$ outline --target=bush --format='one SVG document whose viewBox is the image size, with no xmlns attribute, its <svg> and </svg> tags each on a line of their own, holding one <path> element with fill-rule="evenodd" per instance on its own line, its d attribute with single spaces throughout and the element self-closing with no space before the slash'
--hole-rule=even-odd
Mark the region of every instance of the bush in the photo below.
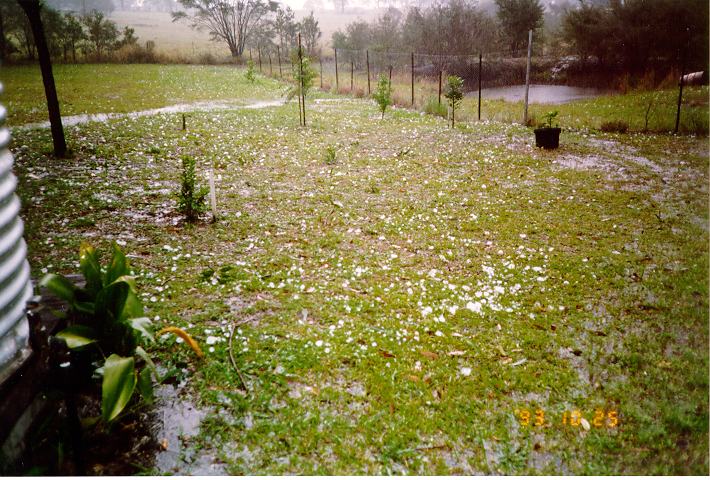
<svg viewBox="0 0 710 480">
<path fill-rule="evenodd" d="M 623 121 L 606 121 L 601 124 L 600 129 L 601 131 L 609 133 L 626 133 L 628 130 L 628 123 Z"/>
<path fill-rule="evenodd" d="M 431 96 L 427 98 L 427 99 L 423 108 L 424 112 L 431 115 L 439 116 L 445 119 L 448 115 L 446 103 L 440 103 L 437 96 Z"/>
<path fill-rule="evenodd" d="M 196 186 L 195 169 L 196 162 L 194 158 L 187 156 L 183 156 L 182 161 L 183 169 L 181 179 L 181 188 L 178 194 L 178 211 L 184 215 L 187 222 L 195 222 L 206 209 L 206 204 L 205 199 L 209 189 L 202 187 Z"/>
<path fill-rule="evenodd" d="M 372 96 L 378 105 L 381 112 L 381 118 L 384 118 L 384 114 L 388 106 L 389 106 L 393 103 L 392 96 L 392 91 L 391 84 L 386 76 L 383 74 L 380 75 L 376 89 Z"/>
</svg>

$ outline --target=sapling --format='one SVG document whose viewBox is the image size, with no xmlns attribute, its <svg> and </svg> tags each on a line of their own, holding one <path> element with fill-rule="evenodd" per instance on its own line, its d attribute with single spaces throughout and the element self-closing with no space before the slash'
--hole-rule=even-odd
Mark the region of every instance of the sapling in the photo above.
<svg viewBox="0 0 710 480">
<path fill-rule="evenodd" d="M 309 57 L 304 55 L 300 60 L 297 48 L 292 53 L 291 59 L 292 63 L 292 77 L 295 85 L 288 90 L 287 95 L 288 100 L 291 100 L 294 96 L 298 96 L 299 101 L 304 100 L 310 90 L 314 84 L 314 80 L 317 75 L 317 71 L 313 68 Z M 302 124 L 305 124 L 304 114 L 305 112 L 305 106 L 301 106 L 302 110 L 299 115 L 301 119 Z"/>
<path fill-rule="evenodd" d="M 448 76 L 447 83 L 444 95 L 448 100 L 451 111 L 451 123 L 452 129 L 455 125 L 455 110 L 460 104 L 463 98 L 463 86 L 464 82 L 462 78 L 458 76 Z"/>
<path fill-rule="evenodd" d="M 245 77 L 248 82 L 250 83 L 254 83 L 255 79 L 255 65 L 252 59 L 247 60 L 247 69 L 245 73 Z"/>
<path fill-rule="evenodd" d="M 200 213 L 203 213 L 206 209 L 206 204 L 205 199 L 210 190 L 203 187 L 199 187 L 196 182 L 195 165 L 195 159 L 187 155 L 182 158 L 181 188 L 178 194 L 178 208 L 179 212 L 185 215 L 187 222 L 195 222 L 198 218 Z"/>
<path fill-rule="evenodd" d="M 376 90 L 372 95 L 378 105 L 382 115 L 381 118 L 383 118 L 386 110 L 388 106 L 392 104 L 391 87 L 391 83 L 385 75 L 381 74 L 379 77 L 378 84 Z"/>
</svg>

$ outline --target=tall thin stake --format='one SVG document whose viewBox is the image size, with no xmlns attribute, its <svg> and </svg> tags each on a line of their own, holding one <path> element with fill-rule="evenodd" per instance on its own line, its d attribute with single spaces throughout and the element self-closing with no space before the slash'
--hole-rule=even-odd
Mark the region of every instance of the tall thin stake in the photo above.
<svg viewBox="0 0 710 480">
<path fill-rule="evenodd" d="M 683 82 L 683 78 L 685 71 L 685 54 L 683 54 L 683 58 L 681 62 L 681 74 L 679 82 L 679 92 L 677 106 L 677 110 L 675 124 L 674 133 L 677 134 L 679 129 L 679 125 L 681 112 L 682 96 L 684 83 Z"/>
<path fill-rule="evenodd" d="M 370 74 L 369 52 L 369 50 L 366 50 L 366 57 L 367 73 L 367 77 L 368 95 L 372 94 L 371 93 Z"/>
<path fill-rule="evenodd" d="M 262 69 L 262 65 L 261 50 L 259 46 L 258 49 L 258 61 L 259 65 L 260 73 L 263 73 Z"/>
<path fill-rule="evenodd" d="M 350 90 L 351 94 L 353 93 L 354 85 L 354 61 L 351 60 L 351 83 Z"/>
<path fill-rule="evenodd" d="M 305 90 L 303 72 L 303 55 L 301 39 L 301 35 L 299 32 L 298 37 L 298 50 L 299 60 L 300 82 L 300 94 L 302 99 L 303 117 L 303 126 L 306 127 L 306 121 L 305 98 Z"/>
<path fill-rule="evenodd" d="M 413 107 L 414 105 L 414 54 L 412 51 L 411 56 L 411 101 Z"/>
<path fill-rule="evenodd" d="M 338 67 L 337 48 L 334 48 L 335 64 L 335 71 L 336 89 L 336 93 L 339 93 L 339 86 Z"/>
<path fill-rule="evenodd" d="M 529 29 L 528 49 L 527 56 L 526 79 L 525 93 L 524 106 L 524 110 L 523 125 L 527 125 L 528 113 L 529 86 L 530 78 L 531 57 L 532 51 L 532 39 L 533 31 Z"/>
<path fill-rule="evenodd" d="M 441 105 L 442 84 L 442 72 L 443 71 L 439 70 L 439 74 L 438 93 L 438 104 Z"/>
<path fill-rule="evenodd" d="M 320 85 L 321 91 L 323 88 L 323 69 L 322 56 L 319 56 L 320 70 Z"/>
<path fill-rule="evenodd" d="M 272 60 L 271 58 L 270 51 L 268 54 L 269 66 L 270 72 L 270 76 L 274 77 L 273 76 Z"/>
<path fill-rule="evenodd" d="M 478 121 L 482 120 L 481 119 L 481 97 L 482 75 L 482 53 L 479 53 L 479 57 L 478 80 Z"/>
<path fill-rule="evenodd" d="M 280 52 L 280 48 L 281 47 L 277 46 L 277 52 L 279 71 L 279 75 L 281 79 L 283 77 L 282 73 L 281 58 Z"/>
</svg>

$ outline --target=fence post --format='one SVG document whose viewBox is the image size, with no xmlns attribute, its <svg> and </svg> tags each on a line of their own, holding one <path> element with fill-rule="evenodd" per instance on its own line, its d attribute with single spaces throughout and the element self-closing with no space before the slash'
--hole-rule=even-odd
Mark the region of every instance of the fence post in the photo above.
<svg viewBox="0 0 710 480">
<path fill-rule="evenodd" d="M 252 52 L 250 48 L 249 51 L 249 57 L 250 61 L 253 61 L 252 56 Z"/>
<path fill-rule="evenodd" d="M 339 85 L 338 68 L 337 49 L 338 48 L 334 48 L 335 62 L 335 66 L 336 94 L 339 93 Z"/>
<path fill-rule="evenodd" d="M 354 62 L 355 61 L 351 60 L 351 86 L 350 90 L 351 94 L 353 93 L 354 85 Z"/>
<path fill-rule="evenodd" d="M 271 52 L 267 53 L 269 62 L 270 74 L 270 76 L 274 77 L 273 76 L 272 60 L 271 57 L 270 53 Z"/>
<path fill-rule="evenodd" d="M 366 50 L 366 54 L 367 74 L 368 95 L 372 94 L 371 93 L 370 74 L 369 54 L 369 50 Z"/>
<path fill-rule="evenodd" d="M 482 74 L 482 53 L 479 52 L 479 57 L 478 80 L 478 121 L 482 120 L 481 119 L 481 96 Z"/>
<path fill-rule="evenodd" d="M 443 71 L 439 70 L 439 74 L 438 93 L 438 104 L 441 105 L 442 84 L 442 72 Z"/>
<path fill-rule="evenodd" d="M 525 91 L 524 110 L 523 125 L 527 125 L 528 113 L 529 86 L 530 78 L 531 59 L 532 47 L 532 37 L 533 31 L 529 29 L 528 42 L 527 62 L 526 71 L 526 84 Z"/>
<path fill-rule="evenodd" d="M 259 46 L 258 48 L 258 58 L 260 73 L 264 73 L 262 71 L 262 66 L 261 51 Z"/>
<path fill-rule="evenodd" d="M 322 60 L 322 56 L 319 55 L 320 73 L 320 85 L 321 91 L 323 88 L 323 69 Z"/>
<path fill-rule="evenodd" d="M 389 67 L 389 82 L 390 88 L 391 90 L 392 74 L 392 70 L 393 68 L 391 64 Z"/>
<path fill-rule="evenodd" d="M 412 107 L 414 107 L 414 54 L 412 51 L 411 56 L 411 99 Z"/>
</svg>

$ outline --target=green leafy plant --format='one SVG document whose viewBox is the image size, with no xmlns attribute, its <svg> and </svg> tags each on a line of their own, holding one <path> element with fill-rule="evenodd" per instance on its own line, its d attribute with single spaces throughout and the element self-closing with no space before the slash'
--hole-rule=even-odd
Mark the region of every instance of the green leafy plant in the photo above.
<svg viewBox="0 0 710 480">
<path fill-rule="evenodd" d="M 104 268 L 100 264 L 98 254 L 90 244 L 83 243 L 80 248 L 80 268 L 86 284 L 79 288 L 62 275 L 48 274 L 39 283 L 61 299 L 68 302 L 71 314 L 69 326 L 58 333 L 57 337 L 63 339 L 71 350 L 85 351 L 91 359 L 105 360 L 95 371 L 102 375 L 102 418 L 106 423 L 115 420 L 128 404 L 137 388 L 145 400 L 150 401 L 152 397 L 152 385 L 151 372 L 158 379 L 154 364 L 143 348 L 138 345 L 140 340 L 154 341 L 150 319 L 144 316 L 143 306 L 137 294 L 134 276 L 130 275 L 130 265 L 122 251 L 114 243 L 111 261 Z M 141 358 L 144 366 L 139 370 L 134 356 Z"/>
<path fill-rule="evenodd" d="M 548 111 L 544 116 L 545 122 L 544 120 L 543 127 L 546 128 L 555 128 L 559 126 L 558 122 L 556 120 L 557 117 L 559 112 L 557 111 Z"/>
<path fill-rule="evenodd" d="M 335 146 L 331 145 L 329 145 L 328 147 L 327 145 L 324 155 L 324 160 L 327 165 L 333 165 L 336 163 L 337 155 L 337 150 Z"/>
<path fill-rule="evenodd" d="M 392 105 L 392 92 L 391 83 L 388 79 L 386 75 L 380 74 L 378 82 L 377 87 L 375 91 L 372 95 L 378 105 L 381 112 L 381 118 L 383 118 L 386 110 L 388 106 Z"/>
<path fill-rule="evenodd" d="M 206 187 L 199 187 L 196 182 L 195 166 L 196 162 L 194 158 L 186 155 L 182 159 L 181 189 L 178 194 L 178 211 L 184 215 L 187 221 L 191 223 L 197 221 L 200 214 L 206 211 L 207 207 L 205 199 L 209 191 Z"/>
<path fill-rule="evenodd" d="M 292 71 L 292 78 L 295 84 L 287 91 L 287 97 L 289 100 L 301 93 L 300 86 L 299 86 L 302 82 L 303 94 L 305 97 L 314 85 L 314 81 L 317 76 L 317 72 L 311 64 L 311 61 L 309 57 L 304 55 L 302 59 L 302 72 L 299 64 L 298 49 L 294 49 L 291 55 Z"/>
<path fill-rule="evenodd" d="M 255 81 L 255 65 L 252 59 L 247 60 L 247 69 L 245 73 L 245 77 L 248 82 L 250 83 L 254 83 Z"/>
<path fill-rule="evenodd" d="M 451 112 L 451 123 L 452 129 L 455 125 L 455 110 L 460 104 L 463 98 L 463 88 L 464 82 L 462 78 L 458 76 L 448 76 L 444 95 L 448 99 Z"/>
</svg>

